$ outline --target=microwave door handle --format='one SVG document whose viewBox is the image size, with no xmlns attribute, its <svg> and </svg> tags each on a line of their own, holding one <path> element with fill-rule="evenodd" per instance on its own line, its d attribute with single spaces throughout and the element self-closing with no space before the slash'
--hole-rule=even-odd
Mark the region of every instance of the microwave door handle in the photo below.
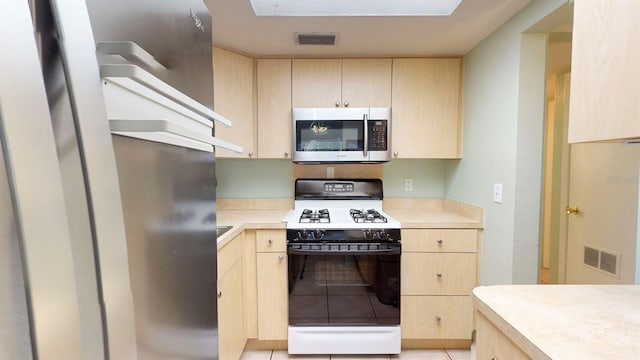
<svg viewBox="0 0 640 360">
<path fill-rule="evenodd" d="M 364 128 L 364 141 L 363 152 L 363 156 L 366 160 L 368 157 L 368 116 L 367 114 L 363 114 Z"/>
</svg>

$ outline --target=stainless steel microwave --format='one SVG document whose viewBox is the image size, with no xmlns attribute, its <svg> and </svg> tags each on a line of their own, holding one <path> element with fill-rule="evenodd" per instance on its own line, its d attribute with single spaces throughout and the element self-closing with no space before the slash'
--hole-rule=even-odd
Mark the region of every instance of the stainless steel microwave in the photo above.
<svg viewBox="0 0 640 360">
<path fill-rule="evenodd" d="M 292 161 L 300 163 L 337 163 L 341 162 L 354 163 L 377 163 L 391 160 L 391 108 L 384 108 L 373 107 L 369 108 L 292 108 L 293 129 L 292 133 L 293 138 Z"/>
</svg>

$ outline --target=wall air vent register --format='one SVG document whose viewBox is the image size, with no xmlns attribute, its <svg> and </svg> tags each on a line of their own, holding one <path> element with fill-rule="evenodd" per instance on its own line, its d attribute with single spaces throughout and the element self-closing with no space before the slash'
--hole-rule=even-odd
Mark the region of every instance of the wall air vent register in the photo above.
<svg viewBox="0 0 640 360">
<path fill-rule="evenodd" d="M 620 278 L 620 254 L 584 245 L 584 251 L 583 264 L 588 267 L 613 276 L 619 278 Z"/>
</svg>

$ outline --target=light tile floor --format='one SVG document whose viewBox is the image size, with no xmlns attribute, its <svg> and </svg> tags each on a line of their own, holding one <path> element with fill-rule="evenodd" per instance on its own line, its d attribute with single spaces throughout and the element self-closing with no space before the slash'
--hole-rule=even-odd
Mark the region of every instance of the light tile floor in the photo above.
<svg viewBox="0 0 640 360">
<path fill-rule="evenodd" d="M 334 360 L 361 360 L 365 359 L 370 360 L 389 360 L 393 359 L 412 360 L 475 360 L 475 354 L 473 346 L 471 350 L 456 350 L 452 349 L 442 350 L 403 350 L 400 355 L 363 355 L 359 356 L 353 355 L 288 355 L 286 351 L 274 351 L 248 350 L 243 353 L 241 360 L 276 360 L 299 359 Z"/>
</svg>

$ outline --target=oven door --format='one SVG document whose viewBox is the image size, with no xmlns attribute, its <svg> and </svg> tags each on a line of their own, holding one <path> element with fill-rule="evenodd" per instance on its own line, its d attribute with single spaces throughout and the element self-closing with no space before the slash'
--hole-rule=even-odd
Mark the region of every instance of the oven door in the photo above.
<svg viewBox="0 0 640 360">
<path fill-rule="evenodd" d="M 387 326 L 400 324 L 400 258 L 401 250 L 400 243 L 292 243 L 288 244 L 289 276 L 289 326 Z"/>
<path fill-rule="evenodd" d="M 399 243 L 299 243 L 293 242 L 288 244 L 289 270 L 289 309 L 288 354 L 399 354 L 401 349 L 400 308 L 400 263 L 401 249 Z"/>
</svg>

